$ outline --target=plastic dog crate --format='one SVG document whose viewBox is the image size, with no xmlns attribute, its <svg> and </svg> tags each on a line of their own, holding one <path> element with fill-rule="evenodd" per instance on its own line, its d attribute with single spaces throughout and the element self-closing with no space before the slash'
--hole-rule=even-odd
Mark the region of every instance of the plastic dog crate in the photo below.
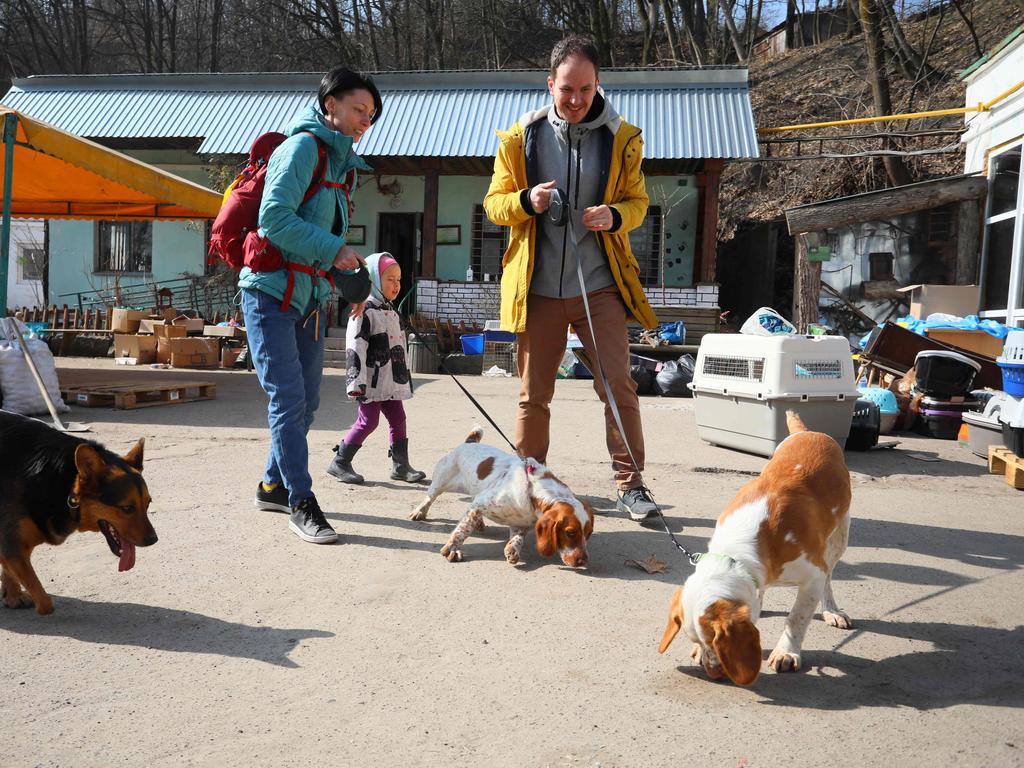
<svg viewBox="0 0 1024 768">
<path fill-rule="evenodd" d="M 710 443 L 770 457 L 778 445 L 788 434 L 786 412 L 793 409 L 810 429 L 828 434 L 843 447 L 850 432 L 855 404 L 858 398 L 849 343 L 843 337 L 791 335 L 764 337 L 741 334 L 710 334 L 703 337 L 698 354 L 694 379 L 690 386 L 695 399 L 695 413 L 699 437 Z"/>
<path fill-rule="evenodd" d="M 1002 372 L 1003 389 L 1009 396 L 1017 398 L 1024 397 L 1024 330 L 1020 331 L 1011 331 L 1008 335 L 1005 342 L 1002 356 L 996 360 Z"/>
</svg>

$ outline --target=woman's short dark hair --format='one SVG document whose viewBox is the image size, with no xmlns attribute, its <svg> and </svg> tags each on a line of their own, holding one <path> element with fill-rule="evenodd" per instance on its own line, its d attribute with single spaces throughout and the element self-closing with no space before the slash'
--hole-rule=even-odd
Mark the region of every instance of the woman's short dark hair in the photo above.
<svg viewBox="0 0 1024 768">
<path fill-rule="evenodd" d="M 591 38 L 578 35 L 571 35 L 557 42 L 552 50 L 550 60 L 550 76 L 555 79 L 557 68 L 568 59 L 572 57 L 577 56 L 589 61 L 594 65 L 595 73 L 599 73 L 599 51 Z"/>
<path fill-rule="evenodd" d="M 370 119 L 371 124 L 375 123 L 380 117 L 382 113 L 382 100 L 379 92 L 371 77 L 353 71 L 343 66 L 339 66 L 326 73 L 321 82 L 318 92 L 318 102 L 322 114 L 326 114 L 325 100 L 329 95 L 337 98 L 345 93 L 355 90 L 363 89 L 369 92 L 372 96 L 374 104 L 374 112 Z"/>
</svg>

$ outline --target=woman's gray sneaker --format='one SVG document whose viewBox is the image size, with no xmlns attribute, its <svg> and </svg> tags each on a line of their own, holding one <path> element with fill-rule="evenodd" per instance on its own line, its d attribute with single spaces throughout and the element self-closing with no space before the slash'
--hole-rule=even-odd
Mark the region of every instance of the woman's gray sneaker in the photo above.
<svg viewBox="0 0 1024 768">
<path fill-rule="evenodd" d="M 258 484 L 254 504 L 257 508 L 262 510 L 286 513 L 291 513 L 291 508 L 289 501 L 289 495 L 287 490 L 283 483 L 279 483 L 270 491 L 265 491 L 262 481 Z"/>
<path fill-rule="evenodd" d="M 310 543 L 321 544 L 333 543 L 339 539 L 338 535 L 329 524 L 319 506 L 315 497 L 309 497 L 291 509 L 289 527 L 299 538 Z"/>
</svg>

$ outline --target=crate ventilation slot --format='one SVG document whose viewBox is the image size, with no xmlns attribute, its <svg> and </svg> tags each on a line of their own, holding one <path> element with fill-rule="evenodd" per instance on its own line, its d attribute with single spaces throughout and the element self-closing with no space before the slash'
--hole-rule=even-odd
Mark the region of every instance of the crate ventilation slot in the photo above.
<svg viewBox="0 0 1024 768">
<path fill-rule="evenodd" d="M 702 372 L 704 376 L 747 380 L 759 382 L 763 381 L 765 358 L 730 356 L 713 356 L 709 355 L 704 358 Z"/>
<path fill-rule="evenodd" d="M 794 364 L 794 374 L 796 378 L 811 379 L 841 379 L 843 375 L 841 361 L 837 360 L 829 361 L 796 361 Z"/>
</svg>

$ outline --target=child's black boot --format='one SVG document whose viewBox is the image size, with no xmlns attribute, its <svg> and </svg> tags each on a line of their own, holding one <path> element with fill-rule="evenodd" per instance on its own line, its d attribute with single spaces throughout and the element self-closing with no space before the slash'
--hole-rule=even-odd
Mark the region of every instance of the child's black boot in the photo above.
<svg viewBox="0 0 1024 768">
<path fill-rule="evenodd" d="M 351 444 L 343 443 L 339 446 L 334 446 L 333 450 L 337 454 L 327 469 L 328 474 L 332 475 L 342 482 L 350 484 L 361 484 L 365 481 L 363 476 L 355 472 L 351 463 L 355 455 L 362 446 L 358 444 Z"/>
<path fill-rule="evenodd" d="M 424 480 L 426 476 L 423 472 L 416 470 L 410 466 L 408 456 L 408 439 L 397 440 L 392 444 L 389 454 L 393 462 L 393 471 L 390 475 L 391 479 L 414 483 Z"/>
</svg>

